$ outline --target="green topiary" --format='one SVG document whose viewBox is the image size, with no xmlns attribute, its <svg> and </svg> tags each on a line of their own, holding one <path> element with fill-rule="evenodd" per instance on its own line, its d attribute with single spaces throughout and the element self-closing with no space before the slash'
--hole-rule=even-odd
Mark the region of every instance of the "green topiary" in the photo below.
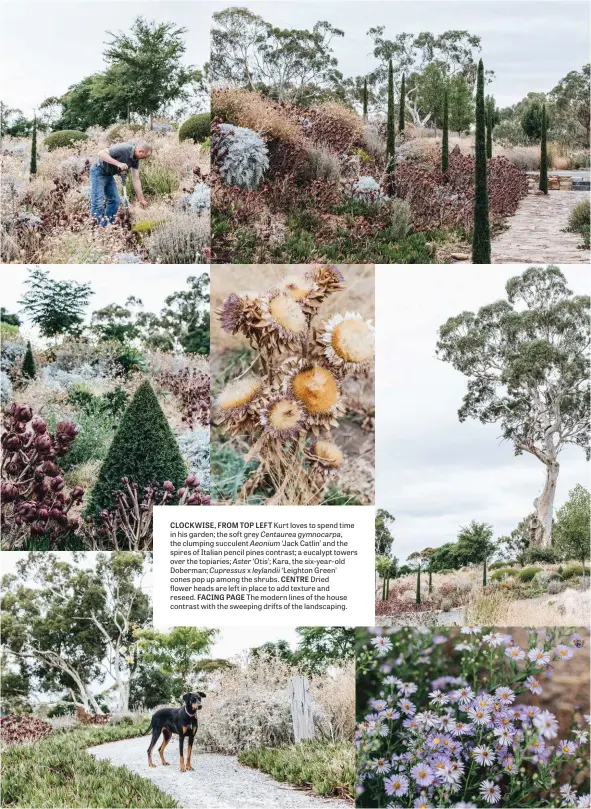
<svg viewBox="0 0 591 809">
<path fill-rule="evenodd" d="M 478 66 L 476 99 L 475 154 L 475 173 L 474 218 L 472 248 L 472 264 L 491 264 L 491 248 L 488 193 L 486 149 L 486 131 L 484 88 L 485 83 L 483 63 L 481 59 Z"/>
<path fill-rule="evenodd" d="M 510 568 L 503 567 L 495 570 L 491 576 L 491 580 L 498 581 L 508 576 L 520 576 L 520 571 Z"/>
<path fill-rule="evenodd" d="M 541 141 L 540 154 L 540 169 L 539 188 L 544 194 L 548 194 L 548 165 L 547 142 L 547 117 L 545 104 L 543 104 L 542 109 Z"/>
<path fill-rule="evenodd" d="M 577 563 L 566 566 L 562 572 L 562 578 L 565 580 L 571 579 L 571 578 L 583 575 L 583 567 L 581 563 Z"/>
<path fill-rule="evenodd" d="M 400 97 L 399 110 L 399 123 L 398 127 L 399 133 L 404 133 L 405 125 L 405 97 L 406 93 L 405 80 L 405 75 L 403 73 L 401 83 Z"/>
<path fill-rule="evenodd" d="M 28 341 L 22 364 L 21 370 L 23 377 L 30 379 L 36 378 L 36 366 L 31 347 L 30 341 Z"/>
<path fill-rule="evenodd" d="M 44 143 L 45 147 L 50 151 L 59 148 L 71 146 L 78 141 L 84 141 L 88 139 L 88 136 L 83 132 L 76 130 L 61 130 L 52 133 L 45 138 Z"/>
<path fill-rule="evenodd" d="M 97 481 L 90 494 L 86 514 L 96 513 L 114 506 L 112 498 L 113 492 L 120 488 L 121 478 L 127 477 L 131 483 L 137 484 L 140 490 L 155 481 L 161 482 L 170 481 L 176 489 L 183 484 L 187 471 L 176 440 L 149 382 L 145 380 L 137 390 L 124 414 L 99 473 Z"/>
<path fill-rule="evenodd" d="M 394 171 L 395 147 L 394 107 L 394 99 L 393 68 L 392 61 L 390 58 L 388 66 L 388 87 L 387 110 L 387 133 L 386 152 L 388 160 L 388 171 Z"/>
<path fill-rule="evenodd" d="M 519 577 L 520 581 L 524 582 L 528 582 L 532 580 L 535 576 L 538 573 L 543 569 L 539 567 L 527 567 L 519 571 Z"/>
<path fill-rule="evenodd" d="M 37 120 L 35 115 L 33 122 L 32 139 L 31 146 L 30 169 L 30 175 L 36 175 L 37 171 Z"/>
<path fill-rule="evenodd" d="M 210 113 L 201 113 L 192 116 L 185 121 L 181 126 L 179 130 L 179 141 L 183 141 L 186 139 L 192 139 L 195 143 L 200 143 L 204 141 L 210 136 L 211 126 L 211 117 Z"/>
<path fill-rule="evenodd" d="M 449 159 L 449 112 L 448 91 L 447 86 L 444 91 L 443 123 L 442 138 L 442 158 L 441 165 L 442 173 L 446 173 L 448 171 Z"/>
<path fill-rule="evenodd" d="M 368 93 L 367 78 L 364 79 L 363 94 L 363 120 L 367 122 L 368 112 Z"/>
</svg>

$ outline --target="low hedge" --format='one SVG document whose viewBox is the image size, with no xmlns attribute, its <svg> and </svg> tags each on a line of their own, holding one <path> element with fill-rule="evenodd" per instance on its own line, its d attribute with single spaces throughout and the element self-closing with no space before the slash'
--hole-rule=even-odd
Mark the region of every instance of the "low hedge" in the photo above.
<svg viewBox="0 0 591 809">
<path fill-rule="evenodd" d="M 76 130 L 60 130 L 52 133 L 45 138 L 43 143 L 49 151 L 53 151 L 54 149 L 71 146 L 77 142 L 89 140 L 86 133 Z"/>
<path fill-rule="evenodd" d="M 528 582 L 532 581 L 536 574 L 540 572 L 543 568 L 531 566 L 533 567 L 527 567 L 518 572 L 519 579 L 523 582 Z"/>
<path fill-rule="evenodd" d="M 563 580 L 567 580 L 575 577 L 583 575 L 583 568 L 582 564 L 578 563 L 574 563 L 565 567 L 562 573 Z M 586 569 L 586 574 L 589 575 L 589 568 Z"/>
</svg>

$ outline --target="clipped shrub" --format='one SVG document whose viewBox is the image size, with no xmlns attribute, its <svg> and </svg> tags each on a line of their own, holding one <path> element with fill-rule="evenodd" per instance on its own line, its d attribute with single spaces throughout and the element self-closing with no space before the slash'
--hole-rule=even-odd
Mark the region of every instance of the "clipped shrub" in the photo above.
<svg viewBox="0 0 591 809">
<path fill-rule="evenodd" d="M 538 567 L 526 567 L 518 572 L 518 577 L 521 582 L 529 582 L 533 580 L 537 573 L 539 573 L 542 569 Z"/>
<path fill-rule="evenodd" d="M 113 493 L 120 487 L 121 478 L 127 478 L 141 489 L 156 480 L 171 482 L 174 487 L 181 487 L 186 477 L 186 468 L 176 440 L 149 382 L 145 380 L 137 390 L 124 413 L 107 455 L 101 467 L 97 481 L 90 494 L 87 515 L 114 506 Z"/>
<path fill-rule="evenodd" d="M 548 584 L 552 579 L 561 580 L 554 571 L 546 570 L 541 570 L 537 573 L 536 573 L 533 579 L 533 583 L 537 585 L 542 588 L 546 588 Z"/>
<path fill-rule="evenodd" d="M 499 581 L 508 576 L 519 576 L 520 572 L 521 571 L 510 568 L 503 567 L 495 570 L 491 577 L 495 581 Z"/>
<path fill-rule="evenodd" d="M 197 183 L 192 192 L 181 197 L 181 206 L 184 210 L 188 210 L 194 213 L 199 214 L 204 211 L 209 210 L 211 205 L 211 190 L 209 185 L 205 183 Z"/>
<path fill-rule="evenodd" d="M 28 341 L 21 368 L 22 377 L 29 379 L 34 379 L 36 375 L 36 366 L 32 350 L 30 341 Z"/>
<path fill-rule="evenodd" d="M 196 143 L 201 143 L 210 136 L 211 126 L 211 116 L 209 112 L 191 115 L 181 126 L 178 133 L 180 142 L 188 139 L 192 140 Z"/>
<path fill-rule="evenodd" d="M 186 212 L 178 212 L 166 219 L 164 223 L 151 232 L 143 239 L 143 246 L 147 249 L 151 263 L 172 264 L 199 264 L 206 263 L 206 251 L 209 245 L 210 235 L 209 216 L 196 216 L 192 213 Z"/>
<path fill-rule="evenodd" d="M 488 566 L 490 570 L 495 570 L 507 567 L 509 563 L 503 560 L 499 560 L 491 563 Z"/>
<path fill-rule="evenodd" d="M 446 575 L 456 572 L 452 569 L 445 568 L 437 572 L 442 575 Z"/>
<path fill-rule="evenodd" d="M 562 573 L 563 580 L 568 580 L 583 575 L 583 568 L 582 564 L 578 563 L 574 563 L 565 567 Z"/>
<path fill-rule="evenodd" d="M 215 126 L 212 137 L 213 144 L 212 151 L 212 161 L 216 166 L 224 183 L 228 185 L 235 185 L 247 190 L 252 190 L 257 188 L 269 166 L 268 149 L 262 138 L 254 130 L 222 123 Z"/>
<path fill-rule="evenodd" d="M 84 141 L 88 139 L 86 133 L 76 130 L 62 130 L 51 133 L 44 140 L 44 146 L 50 151 L 59 148 L 68 147 L 80 141 Z"/>
</svg>

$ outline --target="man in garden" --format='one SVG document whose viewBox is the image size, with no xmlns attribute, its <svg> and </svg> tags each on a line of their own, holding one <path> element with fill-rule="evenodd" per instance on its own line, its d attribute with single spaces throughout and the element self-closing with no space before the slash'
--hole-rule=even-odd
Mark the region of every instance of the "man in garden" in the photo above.
<svg viewBox="0 0 591 809">
<path fill-rule="evenodd" d="M 139 172 L 139 161 L 148 157 L 152 151 L 152 147 L 146 142 L 141 142 L 137 144 L 127 142 L 113 145 L 99 152 L 98 158 L 90 169 L 90 206 L 91 216 L 103 227 L 109 224 L 113 224 L 120 205 L 120 199 L 115 180 L 115 176 L 131 170 L 132 181 L 138 201 L 142 208 L 146 208 L 147 204 L 142 190 Z"/>
</svg>

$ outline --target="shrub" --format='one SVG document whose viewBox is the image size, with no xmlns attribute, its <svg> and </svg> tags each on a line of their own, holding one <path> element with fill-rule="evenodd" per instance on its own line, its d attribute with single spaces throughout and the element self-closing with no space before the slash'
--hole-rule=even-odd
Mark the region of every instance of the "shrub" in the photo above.
<svg viewBox="0 0 591 809">
<path fill-rule="evenodd" d="M 558 562 L 559 558 L 555 551 L 549 548 L 532 548 L 525 554 L 525 561 L 529 564 L 542 563 L 553 564 Z"/>
<path fill-rule="evenodd" d="M 144 160 L 140 162 L 140 176 L 143 192 L 149 196 L 165 196 L 173 194 L 179 189 L 181 182 L 177 173 L 170 168 L 159 163 L 157 159 L 152 160 Z M 135 199 L 136 195 L 131 176 L 128 172 L 127 181 L 127 192 L 130 199 Z"/>
<path fill-rule="evenodd" d="M 563 580 L 568 580 L 575 577 L 583 575 L 583 566 L 579 563 L 575 563 L 565 567 L 562 573 Z"/>
<path fill-rule="evenodd" d="M 407 236 L 411 229 L 412 221 L 411 206 L 406 200 L 392 199 L 389 204 L 390 212 L 390 227 L 396 241 L 401 241 Z"/>
<path fill-rule="evenodd" d="M 202 490 L 209 493 L 211 488 L 210 467 L 210 432 L 208 427 L 197 426 L 193 429 L 189 430 L 178 437 L 178 441 L 181 452 L 187 463 L 189 472 L 195 474 L 199 479 Z"/>
<path fill-rule="evenodd" d="M 533 579 L 533 583 L 544 589 L 548 585 L 551 580 L 556 579 L 560 579 L 557 574 L 553 571 L 547 570 L 541 570 L 537 573 L 536 573 Z"/>
<path fill-rule="evenodd" d="M 23 714 L 17 717 L 14 713 L 0 718 L 0 739 L 6 744 L 18 744 L 36 742 L 48 736 L 52 731 L 52 726 L 51 724 L 31 715 Z"/>
<path fill-rule="evenodd" d="M 116 124 L 107 131 L 106 135 L 108 140 L 112 143 L 124 141 L 128 138 L 130 133 L 134 134 L 143 133 L 145 130 L 145 126 L 141 124 L 121 122 L 123 123 Z"/>
<path fill-rule="evenodd" d="M 452 569 L 445 568 L 437 572 L 442 575 L 446 575 L 456 572 Z"/>
<path fill-rule="evenodd" d="M 512 568 L 497 568 L 491 577 L 493 581 L 498 581 L 508 576 L 519 576 L 520 571 Z"/>
<path fill-rule="evenodd" d="M 212 161 L 216 166 L 224 183 L 228 185 L 235 185 L 247 190 L 255 189 L 260 183 L 265 171 L 269 168 L 268 149 L 261 137 L 254 130 L 222 123 L 214 127 L 212 138 L 213 143 L 212 154 Z"/>
<path fill-rule="evenodd" d="M 558 594 L 566 589 L 567 585 L 566 583 L 559 579 L 553 579 L 548 582 L 547 589 L 548 594 L 553 595 Z"/>
<path fill-rule="evenodd" d="M 239 763 L 259 769 L 273 776 L 277 781 L 286 782 L 300 788 L 311 789 L 313 793 L 322 795 L 354 798 L 355 760 L 354 746 L 350 743 L 330 744 L 316 742 L 304 742 L 297 745 L 275 748 L 255 748 L 240 752 L 238 757 Z"/>
<path fill-rule="evenodd" d="M 149 255 L 151 262 L 165 264 L 202 264 L 206 262 L 210 236 L 209 217 L 205 216 L 196 216 L 192 213 L 180 212 L 171 216 L 144 239 L 143 244 Z"/>
<path fill-rule="evenodd" d="M 305 168 L 300 174 L 301 179 L 306 180 L 320 180 L 331 181 L 340 179 L 341 172 L 339 160 L 336 154 L 325 148 L 321 147 L 313 147 L 306 149 L 307 163 Z"/>
<path fill-rule="evenodd" d="M 183 196 L 181 200 L 181 204 L 184 209 L 199 214 L 210 209 L 210 204 L 211 191 L 210 186 L 205 183 L 197 183 L 191 193 Z"/>
<path fill-rule="evenodd" d="M 30 341 L 28 341 L 21 368 L 22 376 L 27 379 L 34 379 L 36 375 L 36 366 L 32 350 Z"/>
<path fill-rule="evenodd" d="M 3 408 L 12 398 L 12 392 L 13 390 L 12 383 L 8 375 L 4 370 L 0 370 L 0 402 Z"/>
<path fill-rule="evenodd" d="M 83 132 L 75 130 L 62 130 L 51 133 L 44 140 L 44 145 L 50 152 L 58 148 L 69 147 L 73 145 L 77 142 L 88 140 L 88 136 Z"/>
<path fill-rule="evenodd" d="M 325 146 L 338 153 L 346 153 L 354 147 L 364 146 L 364 125 L 360 117 L 352 110 L 337 102 L 331 101 L 314 106 L 305 112 L 306 123 L 305 132 L 313 142 Z"/>
<path fill-rule="evenodd" d="M 189 117 L 181 126 L 179 130 L 179 141 L 183 141 L 187 139 L 191 139 L 196 143 L 201 143 L 210 136 L 211 126 L 211 116 L 209 112 L 196 114 Z"/>
<path fill-rule="evenodd" d="M 541 572 L 541 568 L 537 567 L 526 567 L 518 572 L 518 577 L 521 582 L 529 582 L 533 580 L 537 573 Z"/>
<path fill-rule="evenodd" d="M 495 570 L 507 567 L 509 563 L 503 560 L 499 560 L 501 561 L 497 561 L 490 563 L 488 566 L 490 571 L 491 570 Z"/>
<path fill-rule="evenodd" d="M 572 209 L 569 215 L 568 224 L 569 228 L 574 231 L 581 231 L 584 226 L 589 227 L 591 216 L 591 208 L 589 198 L 586 199 L 575 205 Z"/>
<path fill-rule="evenodd" d="M 210 381 L 208 375 L 196 369 L 185 368 L 177 373 L 165 372 L 159 376 L 158 381 L 162 388 L 169 391 L 175 395 L 179 401 L 182 413 L 182 420 L 191 430 L 195 424 L 209 425 L 210 419 Z"/>
<path fill-rule="evenodd" d="M 362 175 L 351 182 L 349 190 L 350 196 L 358 200 L 372 203 L 381 201 L 385 199 L 385 195 L 382 190 L 379 184 L 373 177 Z"/>
<path fill-rule="evenodd" d="M 181 486 L 186 476 L 186 468 L 180 453 L 179 447 L 149 382 L 145 380 L 138 389 L 124 413 L 107 455 L 101 467 L 97 481 L 91 492 L 86 512 L 89 514 L 113 506 L 113 492 L 118 489 L 121 479 L 128 478 L 141 488 L 147 486 L 155 480 L 169 481 L 177 488 Z"/>
</svg>

